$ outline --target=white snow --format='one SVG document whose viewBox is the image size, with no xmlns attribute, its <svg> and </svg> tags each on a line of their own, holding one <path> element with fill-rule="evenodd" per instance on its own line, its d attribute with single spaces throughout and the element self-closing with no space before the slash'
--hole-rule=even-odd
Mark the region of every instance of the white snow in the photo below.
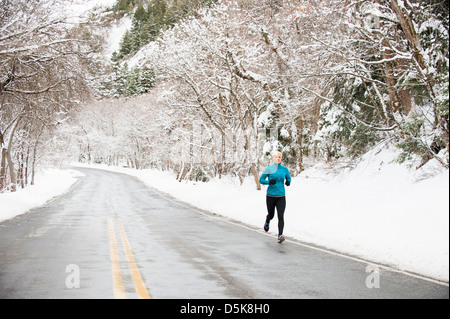
<svg viewBox="0 0 450 319">
<path fill-rule="evenodd" d="M 105 57 L 109 59 L 112 55 L 114 51 L 118 52 L 120 48 L 120 43 L 123 37 L 127 30 L 131 29 L 132 25 L 132 20 L 131 16 L 127 16 L 123 18 L 114 22 L 107 30 L 105 35 L 106 41 L 106 45 L 105 49 L 103 53 Z"/>
<path fill-rule="evenodd" d="M 36 175 L 36 180 L 35 185 L 21 189 L 19 186 L 16 193 L 0 193 L 0 222 L 25 213 L 34 208 L 42 206 L 51 200 L 63 194 L 69 190 L 71 186 L 77 182 L 80 177 L 85 176 L 78 171 L 70 170 L 46 169 Z"/>
<path fill-rule="evenodd" d="M 321 246 L 370 261 L 390 266 L 397 269 L 419 274 L 439 280 L 449 282 L 449 171 L 437 170 L 432 161 L 419 171 L 391 162 L 395 155 L 387 150 L 378 154 L 372 153 L 366 155 L 355 168 L 336 171 L 323 164 L 307 170 L 292 180 L 291 186 L 286 188 L 287 194 L 286 224 L 284 233 L 287 237 Z M 249 177 L 241 186 L 237 179 L 230 178 L 214 179 L 207 183 L 195 182 L 177 182 L 174 174 L 155 170 L 136 170 L 95 165 L 95 167 L 128 174 L 138 177 L 147 185 L 197 207 L 262 229 L 266 214 L 265 189 L 257 192 L 253 180 Z M 65 192 L 77 177 L 73 170 L 65 171 L 52 170 L 46 172 L 34 187 L 30 187 L 15 194 L 0 194 L 0 220 L 10 218 L 44 202 L 60 192 Z M 270 234 L 276 237 L 277 221 L 276 216 L 271 224 Z"/>
<path fill-rule="evenodd" d="M 60 11 L 56 14 L 65 16 L 76 22 L 83 17 L 96 12 L 98 13 L 112 7 L 116 4 L 117 0 L 63 0 L 62 2 L 64 15 Z M 131 28 L 132 24 L 132 16 L 126 15 L 122 18 L 111 22 L 111 24 L 108 28 L 104 28 L 101 32 L 104 37 L 106 42 L 103 54 L 106 59 L 110 59 L 114 51 L 118 51 L 120 47 L 120 42 L 125 32 Z"/>
<path fill-rule="evenodd" d="M 96 1 L 88 0 L 62 0 L 62 4 L 64 8 L 64 13 L 66 16 L 79 17 L 87 15 L 95 8 L 103 8 L 112 7 L 116 2 L 116 0 L 94 0 Z"/>
</svg>

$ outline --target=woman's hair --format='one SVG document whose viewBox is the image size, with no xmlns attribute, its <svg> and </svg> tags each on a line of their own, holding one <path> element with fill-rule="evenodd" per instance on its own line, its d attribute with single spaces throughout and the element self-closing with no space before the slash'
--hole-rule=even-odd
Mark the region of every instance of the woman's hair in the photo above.
<svg viewBox="0 0 450 319">
<path fill-rule="evenodd" d="M 281 154 L 282 156 L 282 153 L 278 151 L 273 151 L 271 154 L 273 158 L 275 155 Z"/>
</svg>

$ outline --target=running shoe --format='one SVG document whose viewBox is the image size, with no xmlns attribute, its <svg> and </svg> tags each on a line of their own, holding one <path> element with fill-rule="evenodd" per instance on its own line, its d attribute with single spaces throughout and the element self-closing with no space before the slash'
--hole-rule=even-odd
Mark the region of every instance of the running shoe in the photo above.
<svg viewBox="0 0 450 319">
<path fill-rule="evenodd" d="M 264 229 L 267 233 L 269 230 L 269 223 L 266 222 L 264 226 Z"/>
</svg>

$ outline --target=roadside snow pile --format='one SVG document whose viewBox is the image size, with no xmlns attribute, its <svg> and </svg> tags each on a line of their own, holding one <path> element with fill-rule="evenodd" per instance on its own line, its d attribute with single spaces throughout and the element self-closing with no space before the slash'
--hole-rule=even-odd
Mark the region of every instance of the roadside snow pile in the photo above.
<svg viewBox="0 0 450 319">
<path fill-rule="evenodd" d="M 389 265 L 399 269 L 421 274 L 445 281 L 449 281 L 449 174 L 448 170 L 432 177 L 428 176 L 436 171 L 433 163 L 419 171 L 411 171 L 404 166 L 391 163 L 395 155 L 386 151 L 378 155 L 367 154 L 354 170 L 347 170 L 331 177 L 323 174 L 324 170 L 313 170 L 305 172 L 296 179 L 290 194 L 295 193 L 295 210 L 292 214 L 292 225 L 287 230 L 293 233 L 294 237 L 366 259 Z"/>
<path fill-rule="evenodd" d="M 6 193 L 0 194 L 0 222 L 14 217 L 21 214 L 28 212 L 30 209 L 41 206 L 52 199 L 64 193 L 83 175 L 79 172 L 72 170 L 65 170 L 49 169 L 43 171 L 35 177 L 36 181 L 35 185 L 26 187 L 25 189 L 18 188 L 17 192 L 13 193 Z"/>
</svg>

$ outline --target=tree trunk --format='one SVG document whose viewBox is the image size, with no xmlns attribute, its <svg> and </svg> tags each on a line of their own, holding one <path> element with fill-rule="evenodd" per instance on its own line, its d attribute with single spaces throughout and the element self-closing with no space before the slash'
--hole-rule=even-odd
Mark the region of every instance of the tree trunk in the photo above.
<svg viewBox="0 0 450 319">
<path fill-rule="evenodd" d="M 1 157 L 0 162 L 0 192 L 2 192 L 6 187 L 6 149 L 4 148 L 3 137 L 3 136 L 0 132 Z"/>
<path fill-rule="evenodd" d="M 6 157 L 8 165 L 10 176 L 11 192 L 15 192 L 16 190 L 17 180 L 16 171 L 15 173 L 14 162 L 12 161 L 10 149 L 9 147 L 6 151 Z"/>
<path fill-rule="evenodd" d="M 41 137 L 42 134 L 44 130 L 44 125 L 42 125 L 33 147 L 33 154 L 31 166 L 31 185 L 34 185 L 35 181 L 35 169 L 37 154 L 37 150 Z"/>
<path fill-rule="evenodd" d="M 416 63 L 416 67 L 425 82 L 426 86 L 433 101 L 435 101 L 435 94 L 433 88 L 435 81 L 431 73 L 430 74 L 424 58 L 422 54 L 422 48 L 420 43 L 419 36 L 416 31 L 411 17 L 407 12 L 399 6 L 398 1 L 403 1 L 403 8 L 405 5 L 403 0 L 391 0 L 391 7 L 395 13 L 400 23 L 400 25 L 406 37 L 413 54 L 413 58 Z"/>
<path fill-rule="evenodd" d="M 385 69 L 384 76 L 390 98 L 391 106 L 388 110 L 389 114 L 396 112 L 400 109 L 400 104 L 396 88 L 395 89 L 396 84 L 396 80 L 394 74 L 394 70 L 393 66 L 391 62 L 384 62 Z M 383 42 L 384 48 L 384 60 L 388 60 L 392 58 L 394 54 L 389 48 L 388 42 L 384 38 Z"/>
<path fill-rule="evenodd" d="M 439 114 L 437 101 L 436 99 L 436 95 L 433 88 L 436 83 L 436 80 L 430 71 L 422 53 L 423 49 L 420 43 L 419 36 L 414 27 L 414 24 L 410 15 L 407 11 L 406 13 L 404 0 L 391 0 L 391 6 L 397 17 L 400 22 L 401 27 L 407 39 L 413 54 L 413 60 L 415 63 L 417 71 L 422 78 L 432 101 L 435 115 L 436 126 L 438 124 L 444 133 L 440 135 L 447 145 L 449 145 L 448 131 L 448 117 L 444 118 Z M 399 5 L 399 1 L 402 1 L 402 9 Z"/>
<path fill-rule="evenodd" d="M 11 191 L 12 192 L 16 192 L 17 178 L 16 172 L 14 167 L 14 163 L 12 160 L 11 153 L 11 149 L 12 143 L 16 128 L 17 128 L 21 119 L 20 117 L 16 119 L 16 122 L 11 130 L 8 142 L 8 144 L 6 147 L 6 158 L 9 170 L 10 177 Z"/>
<path fill-rule="evenodd" d="M 299 117 L 297 124 L 298 134 L 297 138 L 298 150 L 297 165 L 298 173 L 300 174 L 303 170 L 303 151 L 302 138 L 303 128 L 304 122 L 302 117 Z"/>
<path fill-rule="evenodd" d="M 251 170 L 254 177 L 257 188 L 257 190 L 261 190 L 261 185 L 259 181 L 259 176 L 255 166 L 256 166 L 253 162 L 251 165 Z"/>
<path fill-rule="evenodd" d="M 411 109 L 411 97 L 409 91 L 401 88 L 397 89 L 396 87 L 398 80 L 395 74 L 394 67 L 399 67 L 398 62 L 394 64 L 394 62 L 385 62 L 385 81 L 387 85 L 393 112 L 399 112 L 404 115 L 408 115 Z M 384 59 L 387 61 L 393 58 L 395 54 L 389 47 L 388 43 L 384 38 L 383 43 L 384 49 Z"/>
</svg>

